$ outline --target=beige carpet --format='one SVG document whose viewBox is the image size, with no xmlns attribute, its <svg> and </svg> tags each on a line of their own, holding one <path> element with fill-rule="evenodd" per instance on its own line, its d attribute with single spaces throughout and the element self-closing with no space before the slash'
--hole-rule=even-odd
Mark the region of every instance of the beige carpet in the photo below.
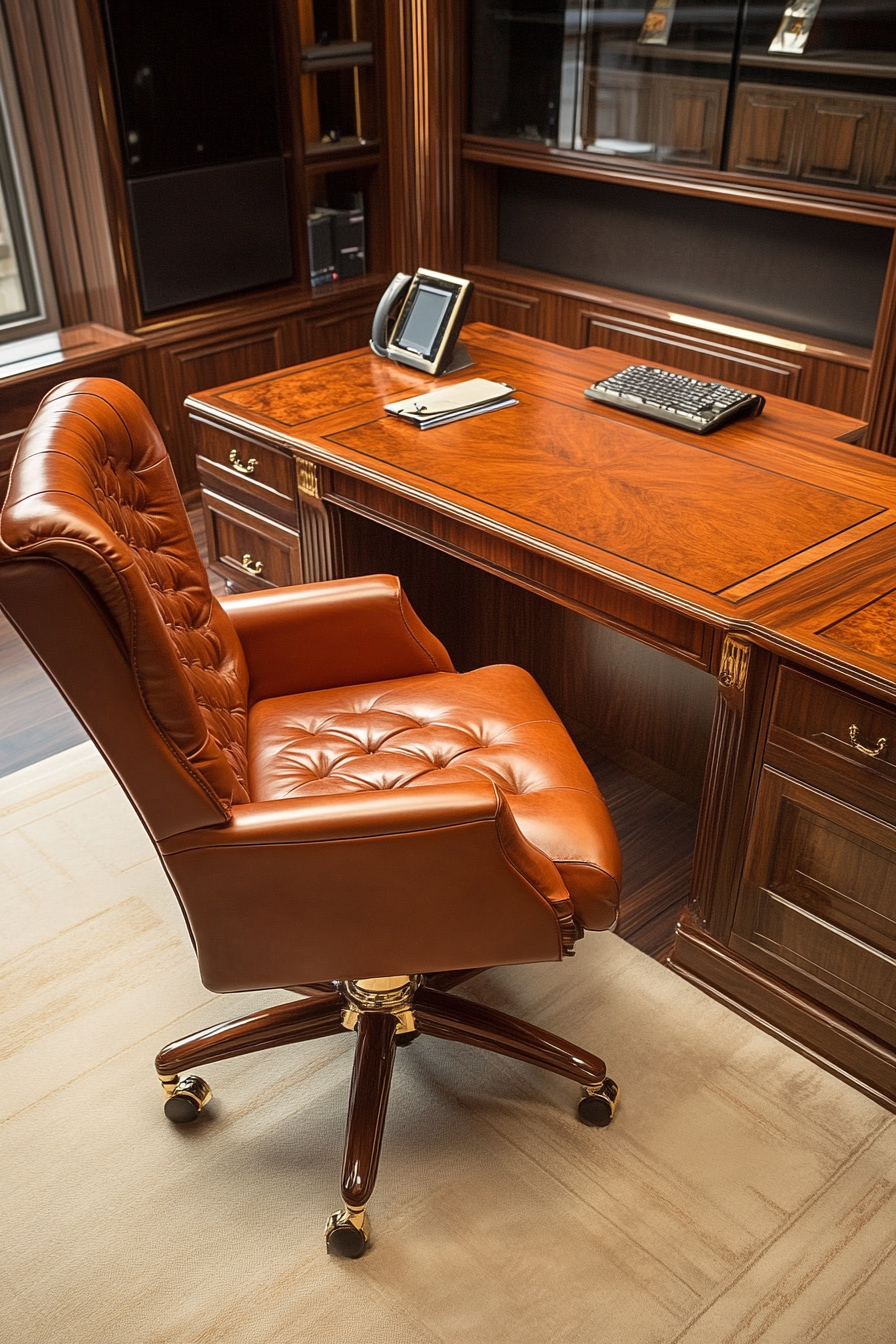
<svg viewBox="0 0 896 1344">
<path fill-rule="evenodd" d="M 327 1260 L 321 1229 L 337 1195 L 351 1037 L 275 1051 L 205 1069 L 217 1098 L 193 1127 L 166 1123 L 151 1061 L 166 1040 L 277 998 L 271 995 L 216 997 L 202 988 L 175 902 L 139 827 L 92 747 L 85 744 L 0 782 L 2 1201 L 2 1344 L 461 1344 L 893 1344 L 896 1334 L 895 1118 L 710 1000 L 612 935 L 592 935 L 571 963 L 488 973 L 468 992 L 593 1047 L 607 1059 L 624 1097 L 612 1128 L 590 1131 L 575 1120 L 576 1086 L 498 1057 L 425 1039 L 399 1054 L 378 1188 L 371 1208 L 375 1241 L 362 1262 Z"/>
</svg>

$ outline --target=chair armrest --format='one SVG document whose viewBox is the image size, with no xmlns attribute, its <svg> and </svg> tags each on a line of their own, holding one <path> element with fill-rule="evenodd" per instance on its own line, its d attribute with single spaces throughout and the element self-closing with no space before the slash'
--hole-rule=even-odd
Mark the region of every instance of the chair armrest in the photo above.
<svg viewBox="0 0 896 1344">
<path fill-rule="evenodd" d="M 221 604 L 234 625 L 246 657 L 250 675 L 250 701 L 326 688 L 382 681 L 438 671 L 453 671 L 451 660 L 440 641 L 424 626 L 403 594 L 399 580 L 394 576 L 376 575 L 261 591 L 224 597 Z"/>
<path fill-rule="evenodd" d="M 160 847 L 193 935 L 204 983 L 218 992 L 333 980 L 558 959 L 563 953 L 561 921 L 572 908 L 556 866 L 523 838 L 499 789 L 485 779 L 459 784 L 281 800 L 238 805 L 226 825 L 187 832 L 164 841 Z"/>
</svg>

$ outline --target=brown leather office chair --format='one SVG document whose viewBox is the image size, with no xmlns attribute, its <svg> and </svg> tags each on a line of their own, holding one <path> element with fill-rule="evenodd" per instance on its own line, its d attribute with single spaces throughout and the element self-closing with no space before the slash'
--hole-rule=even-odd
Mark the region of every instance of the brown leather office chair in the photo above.
<svg viewBox="0 0 896 1344">
<path fill-rule="evenodd" d="M 600 1059 L 528 1024 L 445 992 L 483 967 L 561 959 L 586 929 L 611 929 L 617 917 L 620 864 L 615 833 L 597 788 L 557 716 L 527 672 L 505 665 L 456 674 L 442 644 L 421 624 L 393 577 L 375 576 L 214 599 L 164 447 L 147 409 L 129 389 L 107 379 L 83 379 L 60 386 L 43 402 L 19 449 L 0 523 L 0 599 L 7 614 L 67 697 L 116 774 L 151 836 L 182 906 L 206 987 L 222 992 L 288 987 L 307 996 L 195 1034 L 161 1049 L 156 1065 L 172 1121 L 194 1119 L 211 1095 L 205 1082 L 184 1072 L 223 1058 L 354 1029 L 357 1033 L 342 1182 L 344 1206 L 327 1224 L 330 1253 L 362 1255 L 369 1231 L 365 1211 L 375 1180 L 395 1049 L 423 1033 L 489 1049 L 554 1071 L 584 1085 L 579 1114 L 589 1124 L 609 1124 L 617 1095 Z"/>
</svg>

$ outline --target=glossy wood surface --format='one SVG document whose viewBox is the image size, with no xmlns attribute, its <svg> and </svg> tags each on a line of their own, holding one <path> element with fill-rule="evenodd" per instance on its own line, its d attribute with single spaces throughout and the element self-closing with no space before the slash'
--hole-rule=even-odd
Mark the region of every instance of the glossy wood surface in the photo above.
<svg viewBox="0 0 896 1344">
<path fill-rule="evenodd" d="M 599 1058 L 563 1039 L 495 1009 L 425 987 L 417 992 L 414 1007 L 416 1024 L 421 1033 L 478 1047 L 537 1066 L 586 1085 L 599 1085 L 607 1075 L 605 1065 Z"/>
<path fill-rule="evenodd" d="M 395 1056 L 397 1019 L 390 1013 L 369 1012 L 361 1014 L 358 1023 L 346 1132 L 341 1186 L 343 1199 L 350 1208 L 362 1208 L 370 1200 L 376 1181 Z"/>
<path fill-rule="evenodd" d="M 334 992 L 306 1000 L 277 1005 L 252 1014 L 204 1029 L 165 1046 L 156 1057 L 156 1069 L 161 1074 L 182 1073 L 209 1063 L 263 1050 L 284 1044 L 308 1041 L 343 1031 L 341 1016 L 344 1003 L 341 995 Z"/>
<path fill-rule="evenodd" d="M 582 386 L 625 365 L 626 359 L 606 351 L 572 351 L 474 324 L 464 332 L 479 375 L 505 380 L 518 390 L 519 406 L 425 433 L 385 415 L 382 402 L 432 384 L 414 371 L 390 367 L 364 352 L 189 399 L 192 414 L 258 441 L 280 444 L 336 470 L 333 502 L 401 522 L 408 508 L 419 507 L 480 539 L 480 562 L 514 573 L 508 545 L 605 582 L 627 601 L 640 598 L 658 610 L 678 613 L 711 628 L 737 631 L 775 651 L 806 657 L 819 668 L 894 699 L 885 638 L 867 635 L 865 649 L 848 648 L 827 630 L 891 591 L 889 529 L 896 531 L 896 472 L 892 462 L 836 441 L 855 427 L 855 420 L 772 396 L 763 415 L 703 438 L 592 404 L 582 397 Z M 359 401 L 370 380 L 387 378 L 389 392 Z"/>
</svg>

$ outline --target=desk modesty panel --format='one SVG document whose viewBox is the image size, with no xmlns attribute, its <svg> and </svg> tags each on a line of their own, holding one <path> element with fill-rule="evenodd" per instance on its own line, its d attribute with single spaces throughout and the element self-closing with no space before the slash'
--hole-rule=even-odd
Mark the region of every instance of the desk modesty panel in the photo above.
<svg viewBox="0 0 896 1344">
<path fill-rule="evenodd" d="M 476 368 L 438 382 L 360 350 L 190 397 L 213 565 L 235 590 L 341 575 L 344 535 L 351 514 L 498 576 L 718 678 L 700 810 L 690 904 L 681 917 L 670 962 L 674 969 L 882 1102 L 896 1108 L 896 689 L 896 462 L 849 444 L 863 429 L 855 420 L 770 395 L 765 413 L 702 438 L 587 401 L 581 389 L 627 365 L 626 357 L 599 349 L 574 351 L 474 323 L 462 333 Z M 519 405 L 426 432 L 385 414 L 385 403 L 474 375 L 512 384 Z"/>
</svg>

